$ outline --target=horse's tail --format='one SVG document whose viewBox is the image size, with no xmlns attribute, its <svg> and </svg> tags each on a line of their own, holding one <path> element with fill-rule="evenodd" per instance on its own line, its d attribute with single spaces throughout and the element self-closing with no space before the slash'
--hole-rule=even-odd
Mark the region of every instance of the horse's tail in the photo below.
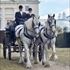
<svg viewBox="0 0 70 70">
<path fill-rule="evenodd" d="M 16 37 L 20 37 L 20 33 L 23 29 L 23 25 L 19 25 L 15 27 L 15 35 Z"/>
</svg>

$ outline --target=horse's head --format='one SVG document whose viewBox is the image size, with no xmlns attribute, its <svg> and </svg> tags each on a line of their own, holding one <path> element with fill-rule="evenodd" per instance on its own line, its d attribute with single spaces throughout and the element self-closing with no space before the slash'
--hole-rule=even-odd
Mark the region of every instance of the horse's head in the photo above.
<svg viewBox="0 0 70 70">
<path fill-rule="evenodd" d="M 32 25 L 33 29 L 35 32 L 38 38 L 39 34 L 40 31 L 39 28 L 40 23 L 38 17 L 34 16 L 32 21 Z"/>
<path fill-rule="evenodd" d="M 30 18 L 25 22 L 27 29 L 31 30 L 31 31 L 35 32 L 36 35 L 38 35 L 39 31 L 39 25 L 38 27 L 39 23 L 38 17 L 37 17 L 33 14 L 31 18 Z"/>
<path fill-rule="evenodd" d="M 48 14 L 47 24 L 46 22 L 47 26 L 46 24 L 47 29 L 53 31 L 53 33 L 56 29 L 56 21 L 54 17 L 55 17 L 55 14 L 51 15 L 53 16 L 49 15 Z"/>
</svg>

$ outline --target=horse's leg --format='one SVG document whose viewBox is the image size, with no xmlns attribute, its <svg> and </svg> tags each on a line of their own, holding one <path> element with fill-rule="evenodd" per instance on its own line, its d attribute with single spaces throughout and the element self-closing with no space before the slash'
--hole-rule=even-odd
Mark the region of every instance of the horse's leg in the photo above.
<svg viewBox="0 0 70 70">
<path fill-rule="evenodd" d="M 40 44 L 39 49 L 39 61 L 43 60 L 42 59 L 42 55 L 43 51 L 42 50 L 42 46 Z"/>
<path fill-rule="evenodd" d="M 30 59 L 33 60 L 33 44 L 31 44 L 29 50 L 30 48 L 29 52 L 30 50 Z"/>
<path fill-rule="evenodd" d="M 34 64 L 38 64 L 39 60 L 38 53 L 39 49 L 38 51 L 38 46 L 35 46 L 34 44 Z"/>
<path fill-rule="evenodd" d="M 44 62 L 46 57 L 46 61 L 44 65 L 46 67 L 50 67 L 49 61 L 48 50 L 48 44 L 46 43 L 44 47 Z"/>
<path fill-rule="evenodd" d="M 50 67 L 49 61 L 48 50 L 48 45 L 46 44 L 45 43 L 44 47 L 43 51 L 44 49 L 43 54 L 43 63 L 45 67 Z"/>
<path fill-rule="evenodd" d="M 19 63 L 23 63 L 23 59 L 22 52 L 22 48 L 20 39 L 17 39 L 17 40 L 19 47 L 20 56 Z"/>
<path fill-rule="evenodd" d="M 30 58 L 29 50 L 28 46 L 26 42 L 24 42 L 25 51 L 27 62 L 26 61 L 26 66 L 27 68 L 31 68 L 32 67 L 31 62 L 29 56 Z"/>
<path fill-rule="evenodd" d="M 56 50 L 55 46 L 56 48 L 55 43 L 55 39 L 51 40 L 51 42 L 52 54 L 50 57 L 50 60 L 57 60 L 58 58 L 56 54 Z"/>
<path fill-rule="evenodd" d="M 42 58 L 42 64 L 43 66 L 46 62 L 46 59 L 44 47 L 45 46 L 41 46 L 41 50 Z"/>
</svg>

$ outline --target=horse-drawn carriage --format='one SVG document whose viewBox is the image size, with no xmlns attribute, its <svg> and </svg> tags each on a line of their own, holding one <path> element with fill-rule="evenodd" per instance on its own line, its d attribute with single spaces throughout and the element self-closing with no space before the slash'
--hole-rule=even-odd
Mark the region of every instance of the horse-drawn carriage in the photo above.
<svg viewBox="0 0 70 70">
<path fill-rule="evenodd" d="M 47 52 L 49 51 L 47 51 L 49 43 L 52 49 L 52 53 L 51 57 L 54 59 L 56 59 L 57 58 L 56 53 L 55 47 L 56 37 L 56 32 L 55 34 L 56 30 L 56 20 L 54 19 L 54 15 L 52 16 L 48 15 L 48 19 L 46 23 L 45 22 L 45 26 L 41 27 L 43 26 L 39 26 L 39 22 L 37 17 L 34 16 L 27 20 L 24 24 L 25 25 L 21 24 L 17 26 L 16 25 L 16 29 L 13 25 L 14 28 L 9 27 L 11 28 L 8 33 L 6 29 L 4 40 L 3 38 L 3 47 L 4 45 L 3 50 L 4 54 L 4 58 L 6 58 L 6 49 L 8 49 L 8 57 L 10 61 L 11 57 L 11 52 L 15 52 L 20 52 L 20 57 L 19 62 L 21 63 L 26 59 L 27 60 L 26 63 L 26 67 L 28 68 L 32 67 L 31 60 L 30 62 L 31 54 L 33 54 L 33 51 L 35 51 L 35 55 L 33 60 L 36 62 L 38 62 L 39 55 L 38 57 L 39 53 L 39 51 L 38 46 L 39 46 L 40 47 L 41 45 L 41 51 L 40 52 L 42 57 L 41 58 L 42 63 L 45 64 L 46 67 L 48 65 L 46 64 L 49 60 L 48 59 L 48 53 Z M 22 55 L 23 50 L 23 46 L 25 50 L 25 54 L 24 57 L 25 55 L 24 59 Z M 17 38 L 18 45 L 16 45 L 15 42 L 15 41 Z M 16 50 L 19 44 L 19 50 L 17 51 Z M 38 42 L 38 38 L 38 36 L 40 40 L 39 39 L 39 41 Z M 11 49 L 13 46 L 13 51 Z M 12 22 L 12 24 L 11 27 L 13 24 Z M 35 48 L 34 50 L 32 49 Z M 40 41 L 40 45 L 39 42 Z M 37 46 L 37 42 L 38 44 Z M 30 46 L 31 44 L 31 48 Z M 33 44 L 33 48 L 32 46 Z M 16 37 L 15 36 L 16 34 Z"/>
<path fill-rule="evenodd" d="M 3 33 L 4 37 L 3 35 L 3 42 L 2 40 L 3 46 L 3 55 L 6 60 L 6 57 L 8 52 L 8 59 L 11 60 L 11 53 L 13 52 L 17 52 L 18 53 L 19 52 L 19 48 L 17 43 L 15 43 L 16 41 L 15 34 L 13 30 L 13 28 L 12 30 L 10 26 L 8 29 L 7 27 Z M 12 21 L 11 21 L 11 22 L 15 23 Z M 10 28 L 10 29 L 9 30 L 9 28 Z M 9 51 L 7 51 L 7 50 L 8 50 Z"/>
</svg>

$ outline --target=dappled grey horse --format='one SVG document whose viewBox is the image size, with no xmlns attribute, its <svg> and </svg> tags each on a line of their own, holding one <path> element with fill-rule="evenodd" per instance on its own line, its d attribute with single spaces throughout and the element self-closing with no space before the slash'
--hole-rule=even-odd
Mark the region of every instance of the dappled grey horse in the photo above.
<svg viewBox="0 0 70 70">
<path fill-rule="evenodd" d="M 27 21 L 25 21 L 24 25 L 21 24 L 21 25 L 16 26 L 16 28 L 15 28 L 15 35 L 16 35 L 17 41 L 19 45 L 19 49 L 20 49 L 20 60 L 19 60 L 19 63 L 25 62 L 25 59 L 26 59 L 26 63 L 25 63 L 27 68 L 31 68 L 32 67 L 32 65 L 30 60 L 30 52 L 32 51 L 29 49 L 29 46 L 32 44 L 33 44 L 34 39 L 37 36 L 37 32 L 36 31 L 37 31 L 37 27 L 36 26 L 38 24 L 38 19 L 36 17 L 31 17 L 30 19 L 27 20 Z M 22 46 L 24 45 L 24 48 L 25 48 L 25 55 L 23 59 Z M 24 44 L 22 45 L 22 44 Z M 36 31 L 35 30 L 36 30 Z"/>
<path fill-rule="evenodd" d="M 50 59 L 54 59 L 52 60 L 57 59 L 55 47 L 56 37 L 57 36 L 56 31 L 56 21 L 54 17 L 55 17 L 55 15 L 51 16 L 52 15 L 48 15 L 48 18 L 46 22 L 45 23 L 45 27 L 43 27 L 40 29 L 40 33 L 41 45 L 41 53 L 42 53 L 41 57 L 42 55 L 41 59 L 42 63 L 46 66 L 47 66 L 51 65 L 49 64 L 49 60 L 48 51 L 47 52 L 49 45 L 52 49 L 52 56 L 51 54 Z"/>
</svg>

